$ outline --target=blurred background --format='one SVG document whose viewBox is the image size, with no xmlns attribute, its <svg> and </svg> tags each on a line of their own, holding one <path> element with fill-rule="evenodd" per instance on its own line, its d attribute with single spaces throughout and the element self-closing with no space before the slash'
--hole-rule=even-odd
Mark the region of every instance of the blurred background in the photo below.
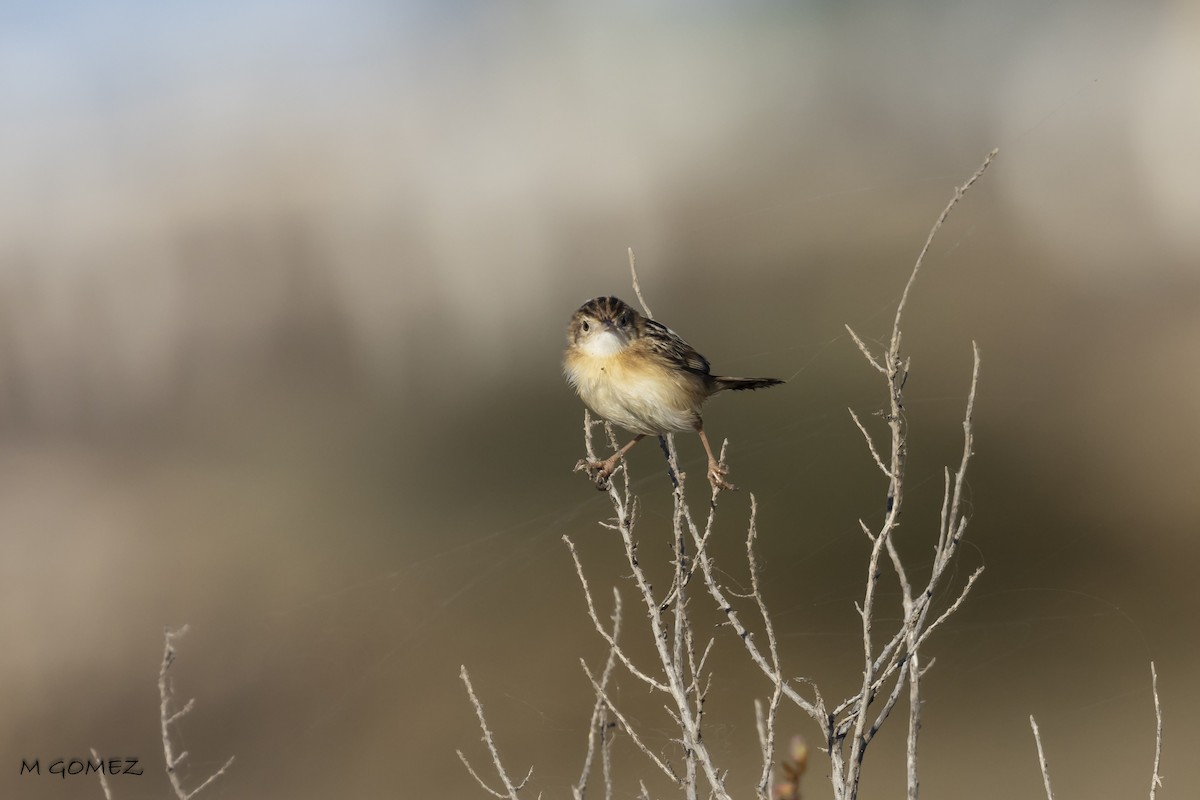
<svg viewBox="0 0 1200 800">
<path fill-rule="evenodd" d="M 629 641 L 646 644 L 614 536 L 599 526 L 612 508 L 571 466 L 582 455 L 581 406 L 561 379 L 559 361 L 569 314 L 594 294 L 630 295 L 626 248 L 633 247 L 653 311 L 728 374 L 788 377 L 783 389 L 714 399 L 705 416 L 712 436 L 729 439 L 733 481 L 757 495 L 765 587 L 791 673 L 817 678 L 830 698 L 859 680 L 857 617 L 868 547 L 856 520 L 878 521 L 886 490 L 845 408 L 874 424 L 887 395 L 842 326 L 881 346 L 903 283 L 937 213 L 993 146 L 1002 152 L 935 241 L 907 311 L 909 490 L 902 536 L 920 570 L 935 529 L 943 464 L 957 464 L 973 339 L 983 351 L 969 529 L 955 588 L 980 564 L 987 570 L 966 607 L 932 640 L 922 743 L 925 797 L 1034 798 L 1042 792 L 1028 716 L 1037 714 L 1057 790 L 1066 796 L 1141 797 L 1150 779 L 1155 731 L 1149 661 L 1157 661 L 1164 712 L 1163 797 L 1200 791 L 1195 573 L 1200 439 L 1200 7 L 1190 2 L 535 3 L 229 0 L 165 3 L 6 3 L 0 11 L 0 612 L 0 795 L 24 798 L 101 797 L 93 777 L 18 776 L 22 758 L 139 757 L 147 773 L 112 781 L 121 800 L 165 796 L 155 683 L 165 626 L 192 625 L 173 671 L 181 699 L 198 699 L 181 732 L 189 787 L 235 755 L 236 764 L 204 797 L 482 797 L 453 754 L 460 747 L 491 776 L 457 669 L 467 664 L 508 763 L 550 797 L 564 796 L 581 763 L 592 698 L 577 659 L 602 660 L 561 535 L 574 537 L 599 596 L 624 587 Z M 719 628 L 707 735 L 744 797 L 757 771 L 751 700 L 769 689 Z M 669 487 L 657 447 L 633 450 L 644 562 L 663 580 L 669 555 Z M 748 491 L 722 498 L 715 549 L 730 588 L 744 587 Z M 896 719 L 867 756 L 866 794 L 901 792 L 903 719 Z M 650 742 L 668 751 L 670 720 L 624 676 L 616 696 Z M 613 751 L 621 798 L 652 768 L 621 735 Z M 679 438 L 685 471 L 704 475 L 699 441 Z M 814 754 L 805 797 L 829 797 L 824 767 Z M 816 735 L 804 720 L 785 714 L 780 734 Z"/>
</svg>

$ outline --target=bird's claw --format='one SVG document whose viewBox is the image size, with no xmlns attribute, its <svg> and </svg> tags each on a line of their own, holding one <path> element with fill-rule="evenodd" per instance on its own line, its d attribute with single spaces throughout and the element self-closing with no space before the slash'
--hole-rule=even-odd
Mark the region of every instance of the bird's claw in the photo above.
<svg viewBox="0 0 1200 800">
<path fill-rule="evenodd" d="M 610 485 L 610 477 L 616 468 L 616 462 L 607 461 L 592 461 L 582 458 L 575 466 L 573 472 L 583 471 L 587 472 L 599 491 L 606 491 Z"/>
<path fill-rule="evenodd" d="M 736 491 L 737 487 L 726 480 L 725 476 L 728 474 L 728 467 L 714 461 L 710 461 L 707 474 L 708 479 L 714 491 L 723 490 Z"/>
</svg>

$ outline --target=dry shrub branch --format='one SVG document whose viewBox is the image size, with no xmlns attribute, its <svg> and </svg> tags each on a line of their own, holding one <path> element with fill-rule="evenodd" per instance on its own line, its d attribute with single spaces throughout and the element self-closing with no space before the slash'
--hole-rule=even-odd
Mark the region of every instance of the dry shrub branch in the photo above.
<svg viewBox="0 0 1200 800">
<path fill-rule="evenodd" d="M 755 702 L 761 768 L 753 785 L 744 788 L 760 799 L 799 797 L 798 781 L 808 755 L 801 747 L 794 763 L 784 762 L 790 780 L 773 786 L 779 709 L 786 702 L 813 720 L 827 756 L 834 800 L 856 800 L 866 752 L 903 698 L 907 712 L 907 798 L 916 800 L 919 793 L 919 746 L 923 681 L 935 661 L 925 656 L 929 637 L 961 607 L 983 571 L 981 566 L 950 592 L 953 600 L 934 610 L 950 585 L 968 523 L 965 507 L 966 475 L 973 453 L 973 416 L 980 370 L 979 348 L 973 345 L 973 364 L 962 423 L 963 445 L 957 466 L 945 468 L 943 499 L 938 520 L 906 527 L 906 537 L 926 536 L 934 555 L 926 579 L 915 580 L 895 542 L 905 498 L 907 431 L 903 394 L 910 363 L 901 351 L 903 316 L 911 291 L 935 237 L 959 201 L 987 170 L 996 154 L 993 150 L 965 183 L 957 187 L 928 234 L 897 303 L 889 343 L 884 351 L 872 350 L 852 328 L 846 328 L 869 366 L 879 373 L 887 403 L 881 415 L 886 427 L 881 448 L 853 408 L 849 412 L 881 477 L 886 513 L 875 528 L 860 519 L 860 528 L 872 547 L 865 567 L 862 599 L 855 604 L 862 624 L 861 682 L 851 695 L 829 703 L 813 680 L 791 678 L 781 662 L 774 626 L 760 587 L 756 549 L 758 503 L 752 494 L 745 546 L 750 590 L 740 595 L 726 587 L 709 551 L 722 488 L 715 485 L 704 518 L 695 517 L 686 500 L 687 476 L 680 470 L 672 437 L 662 437 L 673 485 L 671 586 L 665 594 L 657 594 L 639 559 L 638 506 L 625 462 L 606 488 L 614 516 L 600 524 L 614 533 L 655 649 L 649 663 L 641 663 L 621 644 L 621 592 L 614 586 L 613 616 L 603 621 L 585 567 L 570 536 L 563 537 L 572 558 L 591 623 L 610 650 L 603 671 L 598 676 L 583 663 L 595 699 L 582 772 L 571 793 L 575 800 L 584 799 L 599 750 L 606 799 L 613 794 L 608 749 L 615 727 L 643 753 L 648 763 L 690 800 L 705 797 L 730 800 L 736 791 L 703 734 L 708 688 L 713 677 L 707 663 L 716 638 L 702 639 L 691 606 L 707 594 L 728 630 L 763 676 L 766 699 Z M 618 704 L 610 688 L 617 665 L 648 692 L 626 696 L 646 699 L 647 709 L 663 703 L 677 734 L 666 751 L 651 745 Z M 480 785 L 493 796 L 516 800 L 527 780 L 514 784 L 503 764 L 464 667 L 462 675 L 502 790 L 491 787 L 458 753 Z M 612 427 L 584 413 L 584 444 L 588 461 L 595 462 L 594 431 L 602 424 L 612 450 L 618 447 Z M 900 588 L 900 609 L 882 608 L 878 589 L 887 570 Z M 642 295 L 631 250 L 632 283 L 646 316 L 653 316 Z M 765 634 L 760 641 L 751 631 L 751 624 Z M 1151 794 L 1158 783 L 1157 758 Z M 650 797 L 644 783 L 640 782 L 641 797 Z M 726 441 L 719 460 L 725 467 Z"/>
</svg>

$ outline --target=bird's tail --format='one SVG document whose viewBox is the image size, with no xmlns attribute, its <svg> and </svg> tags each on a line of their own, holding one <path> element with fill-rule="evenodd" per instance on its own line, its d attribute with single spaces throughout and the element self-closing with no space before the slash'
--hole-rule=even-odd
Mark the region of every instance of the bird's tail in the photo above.
<svg viewBox="0 0 1200 800">
<path fill-rule="evenodd" d="M 754 390 L 784 384 L 784 380 L 772 378 L 755 378 L 725 377 L 715 376 L 714 381 L 714 392 L 726 390 Z"/>
</svg>

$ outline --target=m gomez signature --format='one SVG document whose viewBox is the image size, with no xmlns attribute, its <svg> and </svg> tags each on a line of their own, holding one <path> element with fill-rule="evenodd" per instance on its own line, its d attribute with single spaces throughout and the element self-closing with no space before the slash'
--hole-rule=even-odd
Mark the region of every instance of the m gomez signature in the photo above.
<svg viewBox="0 0 1200 800">
<path fill-rule="evenodd" d="M 46 770 L 47 774 L 56 775 L 64 779 L 68 776 L 102 774 L 110 776 L 121 775 L 142 775 L 143 771 L 138 765 L 140 760 L 135 758 L 83 759 L 74 758 L 68 759 L 60 758 L 49 764 Z M 27 760 L 22 758 L 19 775 L 32 774 L 43 775 L 40 759 Z"/>
</svg>

